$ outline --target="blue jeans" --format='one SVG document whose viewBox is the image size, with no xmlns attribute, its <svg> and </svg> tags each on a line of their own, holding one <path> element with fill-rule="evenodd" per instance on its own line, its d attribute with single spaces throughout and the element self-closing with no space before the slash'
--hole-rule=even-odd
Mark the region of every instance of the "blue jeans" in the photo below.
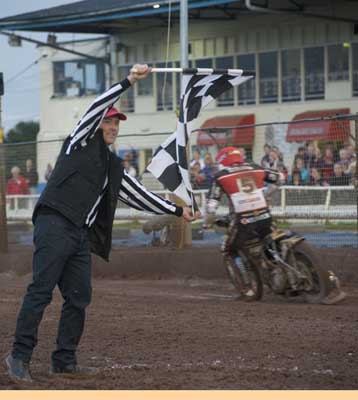
<svg viewBox="0 0 358 400">
<path fill-rule="evenodd" d="M 35 222 L 34 237 L 35 250 L 33 257 L 33 279 L 27 290 L 21 309 L 18 316 L 12 355 L 26 362 L 30 361 L 33 350 L 37 343 L 38 327 L 42 319 L 45 308 L 51 301 L 54 288 L 58 286 L 64 300 L 59 324 L 56 349 L 52 354 L 52 362 L 55 367 L 61 368 L 70 364 L 76 364 L 76 350 L 83 332 L 85 319 L 85 309 L 91 301 L 91 265 L 90 246 L 87 229 L 77 227 L 56 211 L 46 209 L 46 212 L 39 212 Z"/>
</svg>

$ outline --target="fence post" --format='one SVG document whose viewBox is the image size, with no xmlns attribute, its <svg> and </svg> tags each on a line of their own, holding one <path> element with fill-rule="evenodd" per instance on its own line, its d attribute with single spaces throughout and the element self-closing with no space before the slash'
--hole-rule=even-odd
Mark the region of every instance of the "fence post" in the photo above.
<svg viewBox="0 0 358 400">
<path fill-rule="evenodd" d="M 329 221 L 329 213 L 328 213 L 331 201 L 331 188 L 329 185 L 327 188 L 327 195 L 325 205 L 326 218 L 325 219 L 327 225 Z"/>
<path fill-rule="evenodd" d="M 280 191 L 281 189 L 281 208 L 284 213 L 286 209 L 286 191 L 284 186 L 281 186 Z"/>
<path fill-rule="evenodd" d="M 173 225 L 173 240 L 175 248 L 182 249 L 187 246 L 191 246 L 192 242 L 192 237 L 191 224 L 186 221 L 182 218 L 176 218 L 175 222 Z M 184 201 L 180 198 L 174 195 L 173 194 L 173 199 L 176 204 L 180 206 L 185 207 L 186 205 Z"/>
<path fill-rule="evenodd" d="M 358 113 L 356 113 L 357 117 L 355 120 L 355 147 L 356 159 L 355 178 L 355 182 L 356 198 L 357 210 L 356 225 L 356 232 L 358 235 L 358 164 L 357 166 L 358 162 Z"/>
<path fill-rule="evenodd" d="M 0 84 L 1 88 L 0 93 L 0 253 L 8 253 L 8 240 L 7 229 L 6 206 L 6 200 L 5 169 L 5 163 L 4 150 L 3 137 L 4 137 L 1 118 L 2 114 L 1 104 L 3 91 L 2 90 L 2 72 L 0 75 Z"/>
</svg>

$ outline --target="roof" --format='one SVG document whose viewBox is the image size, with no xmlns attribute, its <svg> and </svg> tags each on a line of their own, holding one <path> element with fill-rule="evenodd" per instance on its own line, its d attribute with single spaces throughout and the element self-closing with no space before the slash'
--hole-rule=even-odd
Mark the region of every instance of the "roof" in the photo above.
<svg viewBox="0 0 358 400">
<path fill-rule="evenodd" d="M 48 31 L 55 32 L 92 33 L 112 33 L 117 29 L 127 27 L 128 20 L 135 19 L 137 24 L 138 19 L 147 19 L 160 18 L 168 12 L 168 8 L 169 0 L 141 0 L 137 1 L 125 0 L 86 0 L 60 6 L 54 7 L 8 17 L 0 19 L 0 30 Z M 227 0 L 188 0 L 188 6 L 189 10 L 207 9 L 211 8 L 213 12 L 220 13 L 220 18 L 232 18 L 235 14 L 229 14 L 239 9 L 244 10 L 243 1 Z M 173 13 L 178 13 L 180 6 L 180 0 L 171 0 L 171 8 Z M 153 8 L 154 5 L 159 5 L 159 8 Z M 226 13 L 222 12 L 226 9 Z"/>
</svg>

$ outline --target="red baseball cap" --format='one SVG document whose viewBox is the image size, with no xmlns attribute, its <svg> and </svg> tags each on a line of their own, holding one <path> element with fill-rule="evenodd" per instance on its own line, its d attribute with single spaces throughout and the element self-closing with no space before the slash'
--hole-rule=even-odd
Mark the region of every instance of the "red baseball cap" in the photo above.
<svg viewBox="0 0 358 400">
<path fill-rule="evenodd" d="M 121 120 L 127 120 L 127 116 L 121 112 L 116 108 L 114 107 L 110 107 L 106 114 L 104 118 L 109 118 L 118 117 L 120 121 Z"/>
</svg>

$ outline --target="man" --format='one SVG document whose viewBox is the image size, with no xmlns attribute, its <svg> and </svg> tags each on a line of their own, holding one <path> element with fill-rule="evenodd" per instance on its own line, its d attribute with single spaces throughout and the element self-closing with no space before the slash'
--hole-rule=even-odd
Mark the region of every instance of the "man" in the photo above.
<svg viewBox="0 0 358 400">
<path fill-rule="evenodd" d="M 18 318 L 12 351 L 6 359 L 6 363 L 10 377 L 20 380 L 31 381 L 29 366 L 33 350 L 37 342 L 37 332 L 45 307 L 51 302 L 53 290 L 57 284 L 64 299 L 58 331 L 56 350 L 52 354 L 52 365 L 51 372 L 55 374 L 74 374 L 93 373 L 93 371 L 77 365 L 76 352 L 84 327 L 85 317 L 85 310 L 91 299 L 91 251 L 108 261 L 110 251 L 113 220 L 118 199 L 130 206 L 156 214 L 171 214 L 184 217 L 188 221 L 194 220 L 189 208 L 182 208 L 148 191 L 124 170 L 121 159 L 108 149 L 114 142 L 118 134 L 120 122 L 128 118 L 113 106 L 121 94 L 137 81 L 146 78 L 151 70 L 145 65 L 135 65 L 126 79 L 113 86 L 91 104 L 73 132 L 65 141 L 52 174 L 37 204 L 33 214 L 35 251 L 33 262 L 33 280 L 27 290 Z"/>
<path fill-rule="evenodd" d="M 261 167 L 264 168 L 268 168 L 269 166 L 270 159 L 269 155 L 271 150 L 271 146 L 267 144 L 265 144 L 264 147 L 264 155 L 261 160 Z"/>
<path fill-rule="evenodd" d="M 231 268 L 235 268 L 235 259 L 237 256 L 238 247 L 243 247 L 246 241 L 258 238 L 263 238 L 271 232 L 271 225 L 272 221 L 269 209 L 263 193 L 264 183 L 267 182 L 275 184 L 280 182 L 284 179 L 283 175 L 275 171 L 268 169 L 264 169 L 253 163 L 246 163 L 243 158 L 239 149 L 232 147 L 221 149 L 216 158 L 218 165 L 219 172 L 215 175 L 215 179 L 209 192 L 206 210 L 206 219 L 204 227 L 209 227 L 214 218 L 217 207 L 218 208 L 221 197 L 225 193 L 229 199 L 230 219 L 230 224 L 222 248 L 225 263 Z M 245 278 L 243 275 L 242 280 L 242 288 L 241 295 L 246 300 L 252 300 L 255 294 L 251 287 L 251 282 L 245 282 Z"/>
<path fill-rule="evenodd" d="M 11 195 L 21 195 L 28 194 L 30 193 L 28 185 L 25 178 L 21 175 L 21 171 L 19 167 L 14 165 L 11 169 L 11 175 L 12 177 L 8 180 L 6 188 L 6 194 Z"/>
</svg>

